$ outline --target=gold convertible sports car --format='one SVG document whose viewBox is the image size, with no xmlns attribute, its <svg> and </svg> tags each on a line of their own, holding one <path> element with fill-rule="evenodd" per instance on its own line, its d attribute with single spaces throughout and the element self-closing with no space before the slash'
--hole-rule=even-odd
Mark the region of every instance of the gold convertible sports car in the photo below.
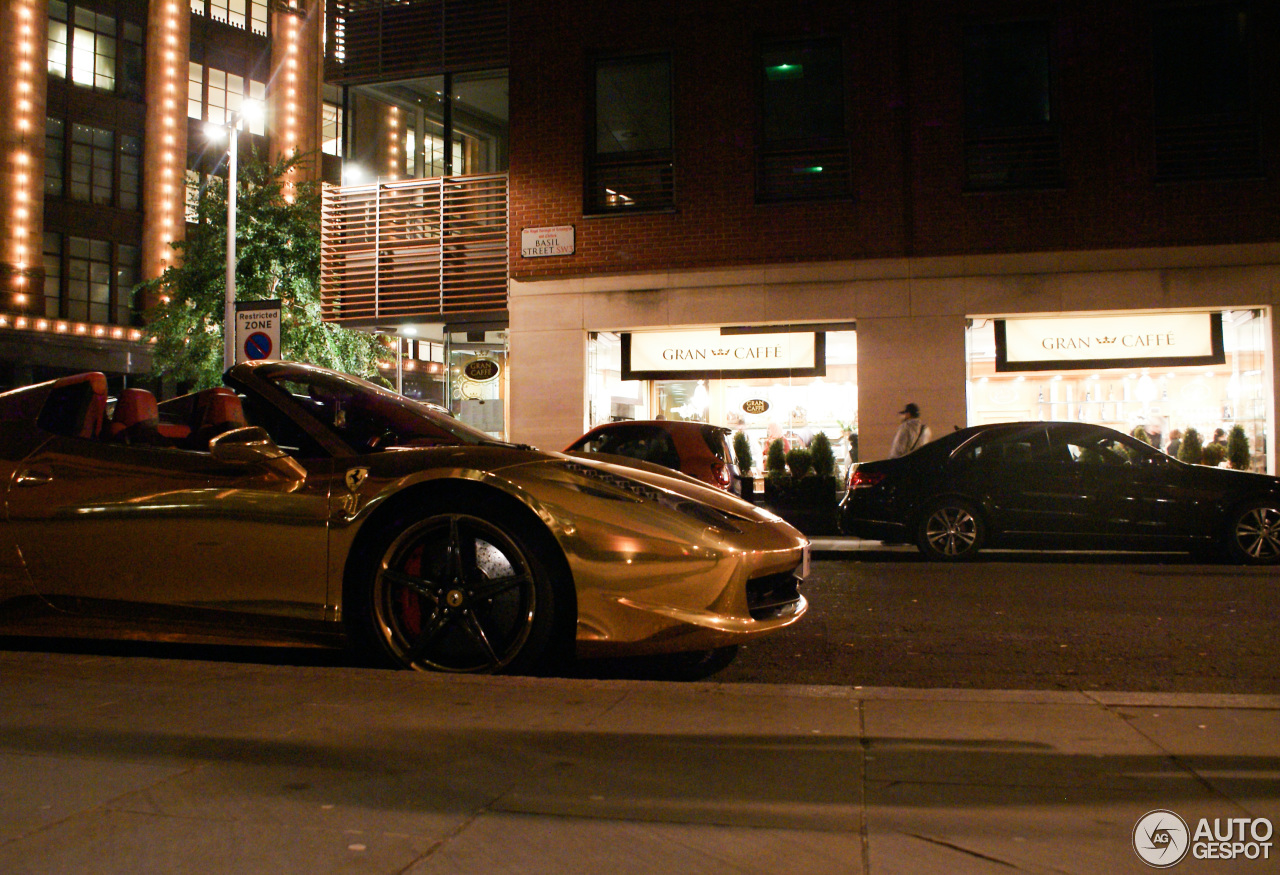
<svg viewBox="0 0 1280 875">
<path fill-rule="evenodd" d="M 808 607 L 798 588 L 808 569 L 808 542 L 800 533 L 762 509 L 666 469 L 634 462 L 634 467 L 499 442 L 437 410 L 361 380 L 303 364 L 263 361 L 236 365 L 225 376 L 226 385 L 158 403 L 146 390 L 125 389 L 109 411 L 104 375 L 90 372 L 0 394 L 0 469 L 3 473 L 5 514 L 0 530 L 0 633 L 199 641 L 358 644 L 399 666 L 457 672 L 537 672 L 568 656 L 729 653 L 739 642 L 795 623 Z"/>
</svg>

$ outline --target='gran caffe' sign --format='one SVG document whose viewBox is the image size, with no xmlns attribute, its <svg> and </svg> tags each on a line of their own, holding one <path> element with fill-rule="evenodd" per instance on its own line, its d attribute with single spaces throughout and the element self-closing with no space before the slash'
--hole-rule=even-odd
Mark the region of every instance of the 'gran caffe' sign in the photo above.
<svg viewBox="0 0 1280 875">
<path fill-rule="evenodd" d="M 995 321 L 996 371 L 1026 371 L 1222 364 L 1225 360 L 1221 318 L 1219 313 L 1159 313 L 1155 314 L 1009 318 Z"/>
<path fill-rule="evenodd" d="M 825 333 L 818 331 L 715 329 L 681 330 L 622 333 L 622 379 L 627 380 L 787 376 L 825 376 Z"/>
</svg>

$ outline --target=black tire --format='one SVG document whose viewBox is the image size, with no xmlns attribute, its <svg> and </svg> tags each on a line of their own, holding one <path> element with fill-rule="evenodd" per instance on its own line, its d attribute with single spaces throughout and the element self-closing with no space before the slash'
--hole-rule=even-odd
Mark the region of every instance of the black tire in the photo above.
<svg viewBox="0 0 1280 875">
<path fill-rule="evenodd" d="M 475 500 L 438 508 L 428 508 L 392 527 L 366 553 L 354 594 L 354 633 L 397 667 L 460 673 L 529 673 L 541 667 L 557 627 L 556 586 L 524 525 Z"/>
<path fill-rule="evenodd" d="M 917 546 L 927 559 L 934 561 L 965 561 L 973 559 L 985 543 L 985 525 L 978 511 L 968 501 L 947 499 L 936 501 L 927 507 L 920 520 L 917 530 Z"/>
<path fill-rule="evenodd" d="M 1229 528 L 1226 533 L 1226 545 L 1230 558 L 1241 563 L 1259 565 L 1271 565 L 1280 562 L 1280 501 L 1259 501 L 1238 508 L 1229 516 Z"/>
</svg>

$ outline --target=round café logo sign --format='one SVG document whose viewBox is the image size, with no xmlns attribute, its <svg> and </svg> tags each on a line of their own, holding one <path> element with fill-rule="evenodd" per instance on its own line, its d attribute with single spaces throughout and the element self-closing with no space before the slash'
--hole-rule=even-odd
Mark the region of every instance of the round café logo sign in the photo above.
<svg viewBox="0 0 1280 875">
<path fill-rule="evenodd" d="M 466 364 L 463 371 L 465 377 L 475 382 L 486 382 L 497 378 L 500 372 L 500 367 L 497 361 L 489 359 L 476 359 Z"/>
<path fill-rule="evenodd" d="M 755 415 L 766 413 L 770 406 L 768 401 L 761 399 L 751 399 L 746 401 L 742 405 L 742 409 L 744 413 Z"/>
</svg>

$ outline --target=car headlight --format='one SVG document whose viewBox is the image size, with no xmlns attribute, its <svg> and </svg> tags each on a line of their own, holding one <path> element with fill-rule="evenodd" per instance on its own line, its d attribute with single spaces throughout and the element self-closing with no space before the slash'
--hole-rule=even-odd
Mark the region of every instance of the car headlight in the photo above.
<svg viewBox="0 0 1280 875">
<path fill-rule="evenodd" d="M 559 463 L 566 469 L 588 480 L 607 486 L 608 490 L 591 490 L 579 488 L 599 497 L 614 500 L 650 501 L 678 512 L 712 528 L 731 533 L 738 533 L 742 530 L 734 523 L 750 521 L 745 518 L 616 473 L 577 463 L 568 461 Z"/>
</svg>

